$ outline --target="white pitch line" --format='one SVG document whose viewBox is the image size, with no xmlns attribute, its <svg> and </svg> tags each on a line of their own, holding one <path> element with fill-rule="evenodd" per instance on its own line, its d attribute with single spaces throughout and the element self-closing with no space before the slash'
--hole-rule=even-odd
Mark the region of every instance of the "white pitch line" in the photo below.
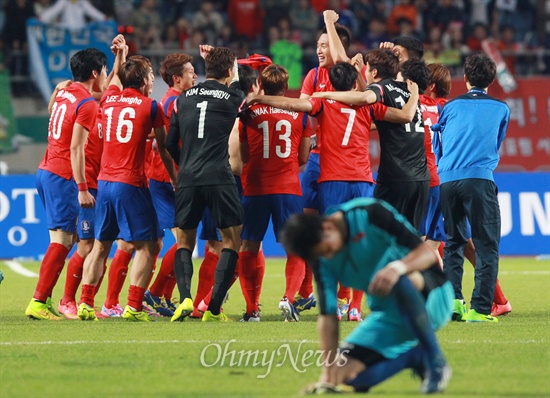
<svg viewBox="0 0 550 398">
<path fill-rule="evenodd" d="M 16 273 L 26 277 L 38 277 L 39 275 L 27 269 L 21 264 L 19 262 L 8 260 L 4 260 L 3 262 L 13 271 Z"/>
<path fill-rule="evenodd" d="M 75 345 L 98 344 L 118 344 L 122 345 L 131 344 L 229 344 L 227 343 L 236 344 L 284 344 L 315 343 L 319 343 L 318 340 L 305 340 L 274 340 L 256 341 L 222 340 L 132 340 L 125 340 L 113 341 L 109 340 L 101 341 L 87 340 L 65 341 L 40 341 L 18 342 L 0 342 L 0 346 L 48 345 Z M 489 340 L 461 340 L 447 341 L 444 343 L 453 344 L 516 344 L 520 345 L 531 344 L 545 344 L 549 341 L 545 339 L 531 339 L 527 340 L 515 340 L 511 341 Z"/>
<path fill-rule="evenodd" d="M 180 344 L 209 344 L 216 343 L 225 344 L 229 343 L 236 344 L 242 343 L 251 344 L 273 343 L 284 344 L 293 343 L 291 344 L 308 343 L 318 343 L 318 340 L 305 340 L 277 340 L 249 341 L 227 340 L 145 340 L 125 340 L 113 341 L 109 340 L 101 341 L 87 340 L 65 341 L 42 341 L 20 342 L 0 342 L 0 346 L 10 346 L 33 345 L 74 345 L 97 344 Z"/>
<path fill-rule="evenodd" d="M 498 275 L 550 275 L 550 271 L 540 270 L 538 271 L 499 271 Z"/>
</svg>

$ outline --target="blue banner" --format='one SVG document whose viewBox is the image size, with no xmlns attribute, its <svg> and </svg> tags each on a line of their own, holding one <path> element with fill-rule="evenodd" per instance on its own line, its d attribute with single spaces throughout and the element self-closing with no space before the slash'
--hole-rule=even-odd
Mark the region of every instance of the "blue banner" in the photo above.
<svg viewBox="0 0 550 398">
<path fill-rule="evenodd" d="M 86 48 L 93 47 L 105 53 L 107 57 L 107 64 L 110 68 L 114 62 L 114 56 L 110 50 L 111 42 L 118 32 L 117 24 L 113 21 L 106 21 L 90 23 L 79 30 L 72 31 L 53 25 L 46 25 L 35 19 L 29 19 L 27 23 L 27 36 L 29 45 L 31 77 L 39 89 L 44 99 L 48 102 L 53 89 L 60 81 L 72 79 L 72 74 L 70 68 L 70 59 L 74 53 Z"/>
<path fill-rule="evenodd" d="M 533 255 L 550 254 L 550 173 L 496 173 L 495 178 L 499 191 L 499 198 L 502 220 L 502 235 L 500 249 L 501 255 Z M 0 176 L 0 259 L 20 257 L 39 259 L 45 252 L 49 243 L 49 235 L 46 225 L 45 212 L 35 187 L 35 177 L 31 175 L 19 175 L 15 176 Z M 263 249 L 266 256 L 285 256 L 285 251 L 275 241 L 271 223 L 263 244 Z M 161 256 L 174 242 L 173 235 L 169 232 L 164 241 L 164 246 Z M 200 254 L 204 244 L 200 243 Z"/>
</svg>

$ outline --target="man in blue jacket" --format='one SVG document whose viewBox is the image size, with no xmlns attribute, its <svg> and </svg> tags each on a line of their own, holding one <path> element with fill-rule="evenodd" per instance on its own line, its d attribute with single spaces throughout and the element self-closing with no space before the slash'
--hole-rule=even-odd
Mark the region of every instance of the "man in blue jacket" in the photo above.
<svg viewBox="0 0 550 398">
<path fill-rule="evenodd" d="M 473 240 L 478 258 L 475 270 L 475 283 L 469 311 L 465 317 L 466 322 L 498 322 L 497 318 L 490 315 L 498 271 L 500 231 L 501 227 L 500 212 L 493 172 L 499 161 L 499 149 L 504 138 L 510 117 L 510 111 L 506 104 L 489 96 L 486 91 L 496 77 L 496 64 L 484 54 L 474 54 L 466 59 L 464 77 L 469 92 L 448 102 L 443 109 L 438 123 L 431 128 L 438 133 L 441 145 L 435 157 L 439 157 L 438 168 L 441 184 L 441 203 L 447 240 L 444 251 L 444 269 L 455 290 L 455 298 L 463 306 L 462 282 L 465 245 L 467 241 L 466 220 L 470 221 Z"/>
</svg>

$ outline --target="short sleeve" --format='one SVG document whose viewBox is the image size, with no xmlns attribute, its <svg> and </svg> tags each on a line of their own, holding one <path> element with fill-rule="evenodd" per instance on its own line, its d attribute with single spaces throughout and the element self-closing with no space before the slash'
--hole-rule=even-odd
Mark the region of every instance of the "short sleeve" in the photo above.
<svg viewBox="0 0 550 398">
<path fill-rule="evenodd" d="M 305 125 L 303 131 L 302 137 L 310 138 L 312 134 L 312 128 L 309 116 L 306 114 L 303 115 Z"/>
<path fill-rule="evenodd" d="M 301 94 L 305 94 L 311 96 L 315 91 L 314 83 L 315 75 L 317 72 L 315 68 L 310 70 L 304 79 L 302 86 L 301 93 Z"/>
<path fill-rule="evenodd" d="M 239 121 L 239 142 L 248 142 L 246 124 Z"/>
<path fill-rule="evenodd" d="M 98 111 L 98 105 L 94 100 L 90 100 L 83 103 L 78 109 L 75 122 L 82 126 L 89 131 L 90 131 L 95 127 L 96 119 Z"/>
<path fill-rule="evenodd" d="M 313 267 L 313 273 L 316 281 L 319 306 L 319 311 L 321 315 L 337 315 L 337 290 L 338 282 L 336 277 L 328 268 L 323 265 L 323 261 L 327 261 L 322 259 L 321 263 Z"/>
<path fill-rule="evenodd" d="M 376 103 L 376 104 L 371 105 L 373 120 L 376 120 L 383 121 L 386 113 L 387 111 L 387 106 L 384 105 L 380 103 Z"/>
<path fill-rule="evenodd" d="M 312 109 L 310 113 L 309 114 L 314 117 L 318 115 L 322 111 L 324 106 L 324 102 L 323 99 L 317 98 L 309 98 L 308 100 L 311 104 L 312 105 Z"/>
<path fill-rule="evenodd" d="M 151 108 L 152 106 L 151 113 L 153 117 L 154 115 L 153 121 L 152 119 L 154 129 L 165 125 L 165 115 L 162 107 L 158 102 L 153 100 L 152 103 Z M 156 107 L 156 113 L 154 110 Z"/>
<path fill-rule="evenodd" d="M 373 92 L 376 96 L 376 102 L 380 102 L 381 100 L 383 103 L 384 91 L 384 87 L 381 85 L 374 83 L 373 83 L 366 88 L 366 91 L 369 90 Z"/>
</svg>

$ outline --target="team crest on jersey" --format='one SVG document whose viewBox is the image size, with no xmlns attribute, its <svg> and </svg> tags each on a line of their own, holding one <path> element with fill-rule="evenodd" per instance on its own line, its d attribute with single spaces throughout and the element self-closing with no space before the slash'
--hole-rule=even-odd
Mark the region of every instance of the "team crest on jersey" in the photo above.
<svg viewBox="0 0 550 398">
<path fill-rule="evenodd" d="M 359 232 L 351 238 L 352 242 L 356 243 L 358 242 L 365 237 L 365 233 L 363 232 Z"/>
<path fill-rule="evenodd" d="M 85 233 L 91 232 L 90 231 L 90 225 L 89 221 L 85 220 L 81 222 L 82 231 Z"/>
</svg>

